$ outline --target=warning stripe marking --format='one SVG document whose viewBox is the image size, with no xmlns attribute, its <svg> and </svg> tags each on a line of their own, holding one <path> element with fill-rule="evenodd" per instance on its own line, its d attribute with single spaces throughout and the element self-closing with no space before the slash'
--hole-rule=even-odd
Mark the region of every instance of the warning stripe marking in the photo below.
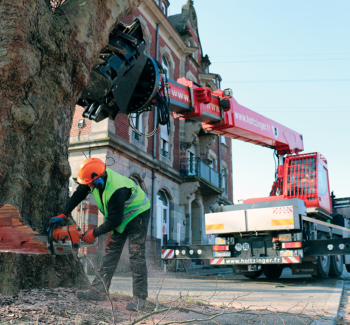
<svg viewBox="0 0 350 325">
<path fill-rule="evenodd" d="M 163 259 L 167 259 L 174 258 L 174 249 L 165 249 L 163 250 L 162 251 L 162 257 Z"/>
<path fill-rule="evenodd" d="M 293 207 L 291 206 L 289 207 L 277 207 L 273 209 L 273 214 L 286 214 L 293 213 Z"/>
<path fill-rule="evenodd" d="M 217 230 L 224 229 L 224 224 L 215 224 L 211 225 L 206 225 L 206 230 Z"/>
<path fill-rule="evenodd" d="M 300 263 L 300 257 L 283 257 L 283 263 Z"/>
<path fill-rule="evenodd" d="M 219 258 L 215 259 L 211 259 L 210 261 L 210 264 L 214 265 L 225 264 L 225 262 L 223 258 Z"/>
<path fill-rule="evenodd" d="M 294 225 L 294 219 L 275 219 L 271 220 L 271 222 L 272 227 L 273 226 L 288 225 Z"/>
</svg>

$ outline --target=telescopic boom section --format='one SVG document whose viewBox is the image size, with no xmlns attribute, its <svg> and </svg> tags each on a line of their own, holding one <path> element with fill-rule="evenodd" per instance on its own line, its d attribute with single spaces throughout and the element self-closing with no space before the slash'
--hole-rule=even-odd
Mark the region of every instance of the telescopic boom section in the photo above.
<svg viewBox="0 0 350 325">
<path fill-rule="evenodd" d="M 253 111 L 237 103 L 237 101 L 232 97 L 228 99 L 230 108 L 224 112 L 224 119 L 220 122 L 213 125 L 205 125 L 204 128 L 212 133 L 239 140 L 274 149 L 276 149 L 278 155 L 297 153 L 303 151 L 303 142 L 302 135 L 276 122 Z"/>
<path fill-rule="evenodd" d="M 203 129 L 210 133 L 221 135 L 230 138 L 252 143 L 277 150 L 278 155 L 282 155 L 301 152 L 304 149 L 302 135 L 276 122 L 253 111 L 239 104 L 232 96 L 232 90 L 218 90 L 213 92 L 207 87 L 202 87 L 185 78 L 180 78 L 175 82 L 169 81 L 172 108 L 176 112 L 182 112 L 177 115 L 183 119 L 193 119 L 203 122 Z"/>
</svg>

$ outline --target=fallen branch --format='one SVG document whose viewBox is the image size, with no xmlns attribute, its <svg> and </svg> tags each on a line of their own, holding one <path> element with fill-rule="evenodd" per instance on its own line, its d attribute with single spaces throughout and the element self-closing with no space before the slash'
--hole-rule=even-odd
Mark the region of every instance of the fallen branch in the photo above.
<svg viewBox="0 0 350 325">
<path fill-rule="evenodd" d="M 94 265 L 89 257 L 86 256 L 86 254 L 82 255 L 87 258 L 87 259 L 90 263 L 92 267 L 92 268 L 97 276 L 99 277 L 102 282 L 103 286 L 105 290 L 106 296 L 107 294 L 108 299 L 110 302 L 112 310 L 112 318 L 113 324 L 117 324 L 115 322 L 115 318 L 114 307 L 111 299 L 109 295 L 108 290 L 102 278 L 98 272 L 95 269 Z"/>
<path fill-rule="evenodd" d="M 162 278 L 162 281 L 159 289 L 156 295 L 156 304 L 155 311 L 157 311 L 159 306 L 159 302 L 158 297 L 163 285 L 164 279 L 164 275 Z"/>
</svg>

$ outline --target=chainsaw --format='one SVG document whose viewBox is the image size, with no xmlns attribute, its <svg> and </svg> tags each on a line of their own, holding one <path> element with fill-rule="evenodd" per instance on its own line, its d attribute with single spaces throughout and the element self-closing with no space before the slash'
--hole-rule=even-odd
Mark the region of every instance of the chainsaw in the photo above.
<svg viewBox="0 0 350 325">
<path fill-rule="evenodd" d="M 17 208 L 8 204 L 0 205 L 0 252 L 6 252 L 30 254 L 42 254 L 65 255 L 75 252 L 80 248 L 93 245 L 81 242 L 83 235 L 81 230 L 78 225 L 63 225 L 62 223 L 50 224 L 51 217 L 47 219 L 44 225 L 44 230 L 45 234 L 41 234 L 33 229 L 23 221 Z"/>
<path fill-rule="evenodd" d="M 66 255 L 71 253 L 81 247 L 81 240 L 83 235 L 80 228 L 76 224 L 63 226 L 64 225 L 61 223 L 50 224 L 51 217 L 46 220 L 44 227 L 45 232 L 47 235 L 47 247 L 51 254 L 56 255 Z"/>
</svg>

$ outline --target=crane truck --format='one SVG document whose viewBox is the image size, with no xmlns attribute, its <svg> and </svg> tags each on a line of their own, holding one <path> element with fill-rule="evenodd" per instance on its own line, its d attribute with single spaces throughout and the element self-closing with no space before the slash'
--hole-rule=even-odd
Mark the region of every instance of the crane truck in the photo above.
<svg viewBox="0 0 350 325">
<path fill-rule="evenodd" d="M 78 104 L 84 107 L 83 117 L 98 122 L 106 118 L 115 119 L 119 113 L 130 117 L 158 108 L 158 123 L 169 125 L 170 110 L 175 118 L 200 121 L 204 132 L 251 143 L 273 149 L 278 160 L 275 179 L 268 197 L 247 199 L 242 204 L 217 207 L 217 212 L 205 214 L 205 226 L 206 234 L 215 236 L 215 243 L 211 245 L 168 245 L 165 237 L 162 248 L 162 259 L 166 262 L 182 259 L 208 259 L 213 266 L 233 266 L 233 272 L 251 278 L 258 278 L 263 272 L 266 277 L 275 279 L 280 276 L 284 267 L 291 267 L 293 274 L 310 274 L 316 277 L 337 277 L 341 275 L 344 264 L 350 272 L 350 198 L 337 199 L 329 190 L 328 162 L 322 154 L 315 152 L 307 154 L 303 153 L 303 140 L 302 135 L 241 105 L 235 100 L 231 89 L 213 91 L 185 78 L 181 78 L 176 81 L 168 80 L 160 64 L 144 53 L 145 45 L 140 22 L 136 20 L 130 25 L 119 23 L 110 35 L 109 44 L 102 50 L 93 67 L 89 83 L 82 93 Z M 6 252 L 46 254 L 49 250 L 37 241 L 38 235 L 22 222 L 17 211 L 5 205 L 0 208 L 0 236 L 8 239 L 0 241 L 0 251 Z M 69 242 L 64 235 L 63 239 L 55 238 L 55 246 Z M 65 247 L 62 254 L 73 251 Z M 54 250 L 55 254 L 60 254 L 59 250 Z"/>
<path fill-rule="evenodd" d="M 233 97 L 231 89 L 212 91 L 208 88 L 201 87 L 193 82 L 182 78 L 176 82 L 170 81 L 171 93 L 171 101 L 176 105 L 179 93 L 183 93 L 182 98 L 189 98 L 193 103 L 192 108 L 176 114 L 182 118 L 188 118 L 202 121 L 203 131 L 239 140 L 274 149 L 279 163 L 276 171 L 276 175 L 269 197 L 246 199 L 243 204 L 220 206 L 215 213 L 205 214 L 205 228 L 206 234 L 215 236 L 215 243 L 211 245 L 191 245 L 169 246 L 164 238 L 161 257 L 165 261 L 180 259 L 209 259 L 211 265 L 221 265 L 232 266 L 234 273 L 243 275 L 249 278 L 257 278 L 263 273 L 268 278 L 275 279 L 280 276 L 284 267 L 291 267 L 293 274 L 310 274 L 316 277 L 339 277 L 342 273 L 344 263 L 350 272 L 349 246 L 350 242 L 350 198 L 336 199 L 330 191 L 327 159 L 319 152 L 303 153 L 303 140 L 302 135 L 239 104 Z"/>
</svg>

